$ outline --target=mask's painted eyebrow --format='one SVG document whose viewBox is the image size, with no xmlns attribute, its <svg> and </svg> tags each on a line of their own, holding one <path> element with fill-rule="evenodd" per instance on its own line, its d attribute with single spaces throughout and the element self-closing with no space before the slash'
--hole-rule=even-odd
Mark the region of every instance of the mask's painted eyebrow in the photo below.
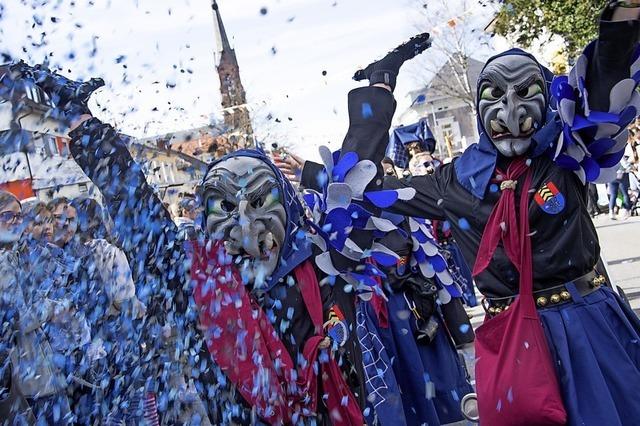
<svg viewBox="0 0 640 426">
<path fill-rule="evenodd" d="M 220 195 L 229 194 L 234 194 L 238 192 L 239 188 L 233 177 L 232 173 L 225 169 L 220 169 L 213 172 L 211 178 L 213 180 L 213 184 L 208 185 L 205 192 L 214 191 L 220 193 Z"/>
<path fill-rule="evenodd" d="M 482 73 L 479 78 L 480 83 L 480 87 L 482 88 L 488 84 L 489 84 L 495 87 L 500 87 L 503 85 L 498 82 L 502 79 L 498 78 L 497 77 L 496 73 L 490 70 Z"/>
<path fill-rule="evenodd" d="M 517 91 L 528 88 L 532 84 L 536 83 L 540 84 L 541 87 L 544 91 L 544 87 L 542 83 L 541 77 L 538 75 L 531 75 L 528 77 L 522 82 L 518 84 L 514 85 L 514 89 Z"/>
<path fill-rule="evenodd" d="M 264 187 L 268 186 L 270 191 L 274 185 L 277 187 L 279 186 L 276 179 L 272 174 L 271 168 L 266 167 L 260 167 L 253 170 L 253 173 L 247 177 L 248 182 L 245 186 L 245 193 L 251 193 Z"/>
</svg>

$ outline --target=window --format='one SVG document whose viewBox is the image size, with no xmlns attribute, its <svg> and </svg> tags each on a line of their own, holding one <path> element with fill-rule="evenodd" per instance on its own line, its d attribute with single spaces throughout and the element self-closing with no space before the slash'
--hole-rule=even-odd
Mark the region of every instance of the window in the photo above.
<svg viewBox="0 0 640 426">
<path fill-rule="evenodd" d="M 165 183 L 168 182 L 167 167 L 167 166 L 163 161 L 161 164 L 160 162 L 161 170 L 162 174 L 161 172 L 162 179 Z"/>
<path fill-rule="evenodd" d="M 88 188 L 86 183 L 82 183 L 78 184 L 79 193 L 84 193 L 88 191 Z"/>
<path fill-rule="evenodd" d="M 57 155 L 58 155 L 58 148 L 57 146 L 55 137 L 54 137 L 50 135 L 42 135 L 42 138 L 44 147 L 45 155 L 48 157 L 53 157 Z"/>
<path fill-rule="evenodd" d="M 61 156 L 66 157 L 70 157 L 70 152 L 68 142 L 68 140 L 64 138 L 60 137 L 55 137 L 58 151 Z"/>
<path fill-rule="evenodd" d="M 156 161 L 154 159 L 151 163 L 151 172 L 153 176 L 156 183 L 158 183 L 161 181 L 160 172 L 160 167 Z"/>
</svg>

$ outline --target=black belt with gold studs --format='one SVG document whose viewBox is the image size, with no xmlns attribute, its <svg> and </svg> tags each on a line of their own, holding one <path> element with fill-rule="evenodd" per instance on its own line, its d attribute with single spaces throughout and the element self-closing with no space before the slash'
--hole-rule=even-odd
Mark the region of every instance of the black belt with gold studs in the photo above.
<svg viewBox="0 0 640 426">
<path fill-rule="evenodd" d="M 572 282 L 581 296 L 585 296 L 595 291 L 606 283 L 606 278 L 595 271 L 592 271 L 581 277 L 561 285 L 556 286 L 541 290 L 535 291 L 533 294 L 537 308 L 544 308 L 570 302 L 573 300 L 571 293 L 567 290 L 566 285 Z M 483 298 L 482 305 L 486 313 L 492 316 L 500 313 L 505 310 L 508 310 L 511 303 L 515 300 L 515 296 L 510 297 L 496 298 Z"/>
</svg>

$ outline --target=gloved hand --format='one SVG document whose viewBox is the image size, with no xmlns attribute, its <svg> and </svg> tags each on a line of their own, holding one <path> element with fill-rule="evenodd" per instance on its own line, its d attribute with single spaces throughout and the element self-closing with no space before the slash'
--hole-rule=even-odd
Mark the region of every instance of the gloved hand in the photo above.
<svg viewBox="0 0 640 426">
<path fill-rule="evenodd" d="M 21 61 L 10 66 L 11 71 L 17 74 L 20 78 L 27 79 L 31 79 L 48 95 L 54 107 L 55 108 L 48 113 L 51 118 L 59 119 L 69 124 L 77 120 L 82 114 L 91 114 L 87 104 L 90 97 L 93 92 L 104 85 L 104 81 L 99 78 L 93 78 L 86 82 L 75 81 L 51 71 L 45 65 L 37 65 L 32 67 Z"/>
<path fill-rule="evenodd" d="M 381 59 L 370 64 L 364 70 L 359 70 L 354 74 L 353 79 L 357 81 L 368 79 L 371 85 L 381 83 L 389 85 L 392 91 L 395 89 L 396 79 L 400 68 L 406 61 L 411 59 L 431 46 L 431 39 L 429 33 L 422 33 L 412 38 L 394 49 Z"/>
</svg>

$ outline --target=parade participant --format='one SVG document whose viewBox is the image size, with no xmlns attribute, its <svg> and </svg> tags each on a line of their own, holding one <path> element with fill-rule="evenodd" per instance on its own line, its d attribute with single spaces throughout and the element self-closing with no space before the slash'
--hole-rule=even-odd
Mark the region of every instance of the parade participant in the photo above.
<svg viewBox="0 0 640 426">
<path fill-rule="evenodd" d="M 436 252 L 429 250 L 430 267 L 419 267 L 418 258 L 426 263 L 425 256 L 414 252 L 413 240 L 426 238 L 430 248 L 437 250 L 437 244 L 426 221 L 416 221 L 410 218 L 397 217 L 395 221 L 398 227 L 377 241 L 399 256 L 395 265 L 382 268 L 387 276 L 384 282 L 388 323 L 390 334 L 382 333 L 384 346 L 394 359 L 393 366 L 400 390 L 407 425 L 431 424 L 435 425 L 452 423 L 464 419 L 460 410 L 460 399 L 474 390 L 467 381 L 465 372 L 442 316 L 443 309 L 457 300 L 460 293 L 453 283 L 442 274 L 435 275 L 435 271 L 446 264 L 444 257 Z M 474 334 L 468 324 L 463 331 L 453 330 L 458 334 Z M 425 270 L 434 270 L 433 276 L 422 275 Z M 448 285 L 443 286 L 440 276 Z"/>
<path fill-rule="evenodd" d="M 428 125 L 427 119 L 424 118 L 415 123 L 408 125 L 396 127 L 391 134 L 387 153 L 398 167 L 409 171 L 411 175 L 415 176 L 432 173 L 442 163 L 433 157 L 433 153 L 436 145 L 436 140 Z"/>
<path fill-rule="evenodd" d="M 340 290 L 339 285 L 316 285 L 323 277 L 309 260 L 313 254 L 305 233 L 304 212 L 297 198 L 296 191 L 266 156 L 258 151 L 240 151 L 214 163 L 205 177 L 202 188 L 206 208 L 207 234 L 215 239 L 223 240 L 226 250 L 238 265 L 238 274 L 271 320 L 283 343 L 269 342 L 270 346 L 283 344 L 289 354 L 279 361 L 285 366 L 299 370 L 302 378 L 310 373 L 304 365 L 313 367 L 316 351 L 332 345 L 328 338 L 318 339 L 318 328 L 323 324 L 332 325 L 337 317 L 344 323 L 354 324 L 353 299 Z M 321 365 L 323 371 L 328 367 L 334 373 L 324 372 L 334 378 L 322 381 L 323 391 L 329 395 L 327 411 L 318 419 L 325 424 L 360 421 L 360 410 L 351 392 L 344 393 L 347 402 L 346 411 L 335 406 L 336 393 L 342 393 L 350 386 L 363 401 L 363 392 L 358 373 L 354 376 L 351 370 L 358 371 L 356 361 L 360 355 L 352 339 L 344 335 L 344 341 L 336 341 L 335 345 L 346 345 L 348 357 L 342 361 L 344 373 L 350 378 L 347 383 L 335 376 L 335 367 Z M 219 354 L 216 360 L 232 377 L 243 377 L 225 365 L 230 361 L 223 351 L 216 349 Z M 325 411 L 317 403 L 317 390 L 310 388 L 312 413 Z M 274 404 L 275 414 L 288 418 L 287 409 Z M 345 418 L 341 421 L 337 415 L 341 410 Z M 311 385 L 307 383 L 300 385 L 303 390 Z M 260 407 L 264 402 L 252 399 Z M 287 398 L 288 384 L 283 399 Z M 222 340 L 218 345 L 224 347 Z"/>
<path fill-rule="evenodd" d="M 427 174 L 433 174 L 442 164 L 438 159 L 433 157 L 436 145 L 436 141 L 425 118 L 416 123 L 404 126 L 399 126 L 393 130 L 386 153 L 394 157 L 394 163 L 400 164 L 402 168 L 408 168 L 411 176 L 421 176 Z M 436 239 L 440 245 L 442 253 L 449 264 L 452 274 L 458 285 L 462 288 L 464 301 L 470 307 L 476 306 L 477 302 L 470 270 L 463 258 L 459 248 L 452 236 L 447 221 L 436 221 L 432 223 Z M 463 309 L 451 309 L 454 305 L 449 305 L 447 311 L 456 312 L 465 316 Z M 452 330 L 458 330 L 458 326 L 453 326 Z"/>
<path fill-rule="evenodd" d="M 196 381 L 198 394 L 205 402 L 208 416 L 214 424 L 231 422 L 248 423 L 252 417 L 251 410 L 239 397 L 227 380 L 219 379 L 221 372 L 213 363 L 197 323 L 197 309 L 193 300 L 188 276 L 189 269 L 176 228 L 168 212 L 147 182 L 138 164 L 134 162 L 122 138 L 109 126 L 93 119 L 86 121 L 74 134 L 76 143 L 72 144 L 72 153 L 101 190 L 108 211 L 113 220 L 114 227 L 130 265 L 134 282 L 140 289 L 139 298 L 147 307 L 147 314 L 141 331 L 131 343 L 138 346 L 143 362 L 127 373 L 127 381 L 143 394 L 144 404 L 158 402 L 158 416 L 146 420 L 152 425 L 180 417 L 192 402 L 182 398 L 182 391 L 171 389 L 171 379 L 186 369 Z M 52 73 L 44 67 L 32 68 L 21 62 L 15 66 L 11 83 L 26 77 L 37 81 L 56 101 L 58 108 L 50 112 L 70 124 L 79 123 L 82 113 L 90 113 L 85 103 L 91 93 L 103 84 L 101 79 L 79 84 Z M 125 405 L 109 417 L 120 418 L 129 402 L 130 393 L 123 389 L 124 384 L 121 378 L 115 382 L 114 398 Z M 86 143 L 77 141 L 79 137 L 93 143 L 89 149 Z"/>
<path fill-rule="evenodd" d="M 187 250 L 193 254 L 189 264 L 194 289 L 183 282 L 184 252 L 175 227 L 119 137 L 111 127 L 86 116 L 72 133 L 71 151 L 78 163 L 100 189 L 124 243 L 134 270 L 159 272 L 159 279 L 166 283 L 158 291 L 178 341 L 185 339 L 180 333 L 194 320 L 190 312 L 199 313 L 199 328 L 205 330 L 206 345 L 212 358 L 260 419 L 272 423 L 293 423 L 308 418 L 323 424 L 350 425 L 363 424 L 361 409 L 364 393 L 361 381 L 359 351 L 349 330 L 355 322 L 352 296 L 311 262 L 312 250 L 307 238 L 303 209 L 292 186 L 261 151 L 238 151 L 212 164 L 204 178 L 201 193 L 205 209 L 207 234 L 212 241 L 203 245 L 194 244 Z M 92 88 L 40 71 L 39 83 L 56 99 L 67 118 L 89 112 L 85 103 Z M 204 377 L 201 371 L 191 377 L 200 379 L 200 394 L 223 407 L 221 412 L 213 413 L 216 422 L 238 418 L 242 422 L 257 421 L 223 392 L 221 380 Z M 183 347 L 191 371 L 203 363 L 193 359 L 197 352 Z M 184 305 L 196 302 L 189 311 Z M 184 307 L 174 306 L 181 301 Z"/>
<path fill-rule="evenodd" d="M 481 418 L 488 424 L 530 424 L 615 425 L 634 424 L 640 416 L 640 406 L 634 397 L 640 390 L 640 370 L 637 347 L 628 343 L 640 340 L 640 322 L 594 270 L 599 254 L 598 236 L 586 209 L 587 180 L 609 181 L 626 144 L 626 125 L 636 117 L 640 104 L 636 90 L 638 66 L 637 53 L 640 2 L 612 2 L 601 16 L 599 37 L 578 60 L 569 77 L 558 77 L 551 86 L 551 74 L 530 55 L 516 48 L 488 60 L 478 80 L 478 119 L 481 139 L 450 165 L 442 166 L 436 173 L 404 180 L 385 180 L 387 189 L 373 198 L 399 214 L 447 220 L 468 264 L 473 266 L 476 283 L 488 301 L 489 320 L 478 330 L 476 375 Z M 360 99 L 351 110 L 355 115 L 372 109 L 388 116 L 394 112 L 393 90 L 397 73 L 405 58 L 394 52 L 356 74 L 356 79 L 369 79 L 370 87 L 353 90 L 349 97 Z M 370 139 L 352 149 L 366 158 L 381 161 L 385 147 L 370 143 L 388 131 L 383 120 L 369 119 Z M 505 348 L 513 349 L 511 356 L 500 351 Z M 490 331 L 502 342 L 491 341 Z M 558 105 L 557 115 L 549 107 Z"/>
</svg>

